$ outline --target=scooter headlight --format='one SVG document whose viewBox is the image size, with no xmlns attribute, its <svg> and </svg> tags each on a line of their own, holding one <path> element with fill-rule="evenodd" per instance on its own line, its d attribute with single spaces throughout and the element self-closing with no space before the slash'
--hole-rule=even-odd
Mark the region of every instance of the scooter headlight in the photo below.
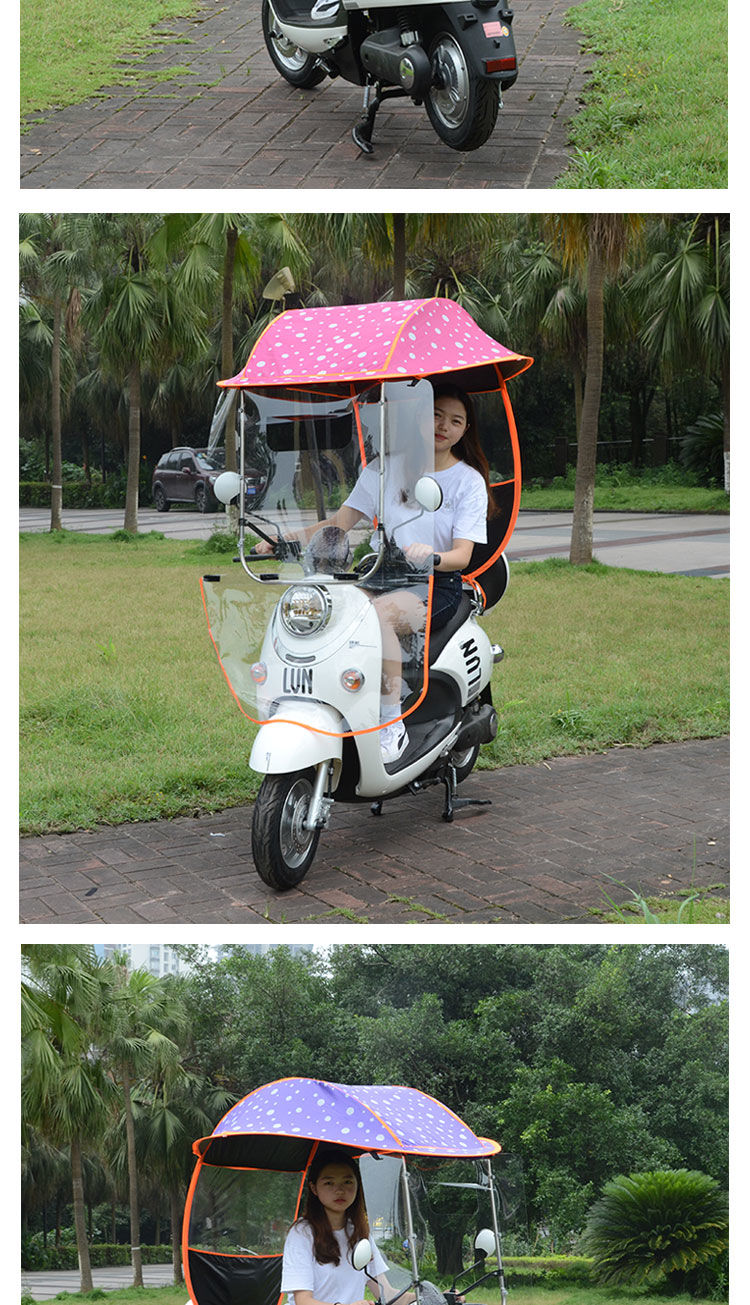
<svg viewBox="0 0 750 1305">
<path fill-rule="evenodd" d="M 282 624 L 290 633 L 298 636 L 315 633 L 325 627 L 331 615 L 331 601 L 327 592 L 318 586 L 307 585 L 290 588 L 283 596 L 280 603 L 280 613 Z"/>
</svg>

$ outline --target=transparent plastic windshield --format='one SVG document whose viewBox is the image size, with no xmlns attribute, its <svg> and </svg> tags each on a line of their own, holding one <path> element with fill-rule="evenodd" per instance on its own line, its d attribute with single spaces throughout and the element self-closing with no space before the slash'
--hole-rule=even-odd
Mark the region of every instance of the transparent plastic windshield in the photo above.
<svg viewBox="0 0 750 1305">
<path fill-rule="evenodd" d="M 420 1277 L 458 1280 L 458 1290 L 472 1300 L 471 1291 L 475 1282 L 478 1287 L 477 1301 L 482 1301 L 482 1290 L 478 1280 L 499 1267 L 501 1260 L 491 1255 L 484 1259 L 474 1252 L 474 1239 L 483 1228 L 494 1232 L 492 1199 L 485 1160 L 413 1158 L 407 1161 L 409 1196 L 415 1253 Z M 398 1158 L 363 1156 L 359 1162 L 372 1236 L 387 1261 L 389 1282 L 400 1290 L 412 1276 L 408 1219 L 400 1180 L 401 1162 Z M 498 1230 L 501 1238 L 507 1233 L 526 1234 L 526 1213 L 522 1176 L 513 1158 L 500 1155 L 491 1160 Z"/>
<path fill-rule="evenodd" d="M 293 391 L 244 394 L 244 554 L 248 571 L 204 578 L 203 592 L 210 629 L 225 675 L 243 711 L 256 722 L 291 720 L 322 732 L 340 735 L 374 730 L 411 712 L 426 692 L 425 653 L 434 548 L 435 515 L 417 502 L 416 483 L 434 470 L 433 388 L 425 380 L 385 383 L 355 397 Z"/>
</svg>

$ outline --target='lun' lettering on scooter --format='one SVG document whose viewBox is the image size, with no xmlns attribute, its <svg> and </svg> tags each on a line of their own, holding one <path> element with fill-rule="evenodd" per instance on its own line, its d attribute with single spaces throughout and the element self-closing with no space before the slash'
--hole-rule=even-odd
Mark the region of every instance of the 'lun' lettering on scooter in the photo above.
<svg viewBox="0 0 750 1305">
<path fill-rule="evenodd" d="M 313 668 L 290 667 L 286 666 L 283 673 L 283 692 L 294 694 L 313 694 Z"/>
<path fill-rule="evenodd" d="M 477 647 L 473 638 L 470 638 L 461 644 L 461 650 L 464 656 L 469 685 L 471 687 L 481 679 L 481 661 Z"/>
</svg>

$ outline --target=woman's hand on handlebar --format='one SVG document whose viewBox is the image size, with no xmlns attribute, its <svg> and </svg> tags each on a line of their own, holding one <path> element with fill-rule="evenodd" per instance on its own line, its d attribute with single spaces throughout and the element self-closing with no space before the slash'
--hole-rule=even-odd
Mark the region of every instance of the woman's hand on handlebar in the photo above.
<svg viewBox="0 0 750 1305">
<path fill-rule="evenodd" d="M 253 548 L 252 552 L 256 555 L 261 556 L 271 556 L 274 552 L 274 548 L 272 544 L 264 539 L 260 539 Z"/>
</svg>

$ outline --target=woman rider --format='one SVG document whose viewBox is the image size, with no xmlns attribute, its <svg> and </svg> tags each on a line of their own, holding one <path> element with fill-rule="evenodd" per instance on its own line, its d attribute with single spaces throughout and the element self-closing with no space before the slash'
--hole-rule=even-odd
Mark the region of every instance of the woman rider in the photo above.
<svg viewBox="0 0 750 1305">
<path fill-rule="evenodd" d="M 319 1149 L 309 1169 L 307 1199 L 304 1214 L 291 1228 L 284 1246 L 281 1291 L 289 1293 L 290 1305 L 372 1305 L 363 1299 L 368 1274 L 353 1267 L 352 1254 L 357 1242 L 369 1236 L 369 1228 L 358 1168 L 353 1158 L 347 1152 L 330 1149 Z M 377 1248 L 373 1247 L 372 1259 L 367 1267 L 369 1275 L 377 1279 L 386 1302 L 394 1293 L 386 1276 L 386 1264 Z M 407 1305 L 416 1299 L 411 1290 L 399 1298 Z"/>
</svg>

